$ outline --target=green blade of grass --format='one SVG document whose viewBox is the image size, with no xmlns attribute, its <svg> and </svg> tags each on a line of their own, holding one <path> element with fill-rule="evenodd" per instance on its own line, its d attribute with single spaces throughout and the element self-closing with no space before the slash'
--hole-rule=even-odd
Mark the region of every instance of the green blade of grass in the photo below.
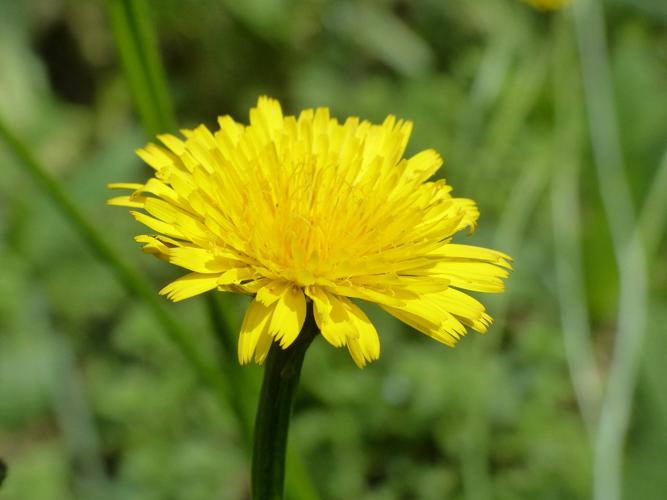
<svg viewBox="0 0 667 500">
<path fill-rule="evenodd" d="M 580 91 L 576 82 L 569 76 L 576 73 L 576 61 L 573 56 L 573 43 L 571 30 L 561 17 L 554 29 L 556 45 L 553 61 L 554 116 L 555 122 L 553 155 L 555 167 L 551 187 L 551 208 L 557 292 L 566 358 L 575 397 L 588 435 L 592 441 L 599 415 L 602 384 L 595 356 L 587 304 L 584 267 L 581 249 L 581 215 L 579 195 L 579 180 L 581 173 L 581 159 L 583 126 L 579 111 L 583 105 Z"/>
<path fill-rule="evenodd" d="M 624 166 L 607 49 L 604 10 L 599 0 L 574 1 L 573 13 L 593 155 L 602 202 L 612 238 L 612 244 L 619 272 L 619 290 L 617 328 L 595 440 L 593 476 L 593 499 L 598 500 L 620 500 L 622 493 L 623 469 L 623 454 L 646 329 L 648 306 L 648 274 L 646 254 L 641 232 L 637 228 L 637 221 Z"/>
<path fill-rule="evenodd" d="M 145 0 L 108 0 L 107 4 L 111 26 L 121 62 L 143 126 L 150 137 L 176 129 L 176 123 L 173 110 L 169 97 L 164 70 L 159 55 L 156 37 L 152 27 L 149 8 Z"/>
<path fill-rule="evenodd" d="M 125 7 L 124 11 L 134 36 L 134 48 L 138 53 L 143 65 L 143 78 L 149 89 L 154 109 L 159 118 L 159 122 L 162 132 L 176 129 L 175 117 L 167 89 L 166 78 L 159 54 L 157 40 L 152 26 L 148 4 L 145 0 L 121 0 Z M 120 0 L 112 0 L 116 2 Z"/>
<path fill-rule="evenodd" d="M 638 230 L 641 231 L 648 259 L 651 260 L 658 251 L 661 240 L 664 234 L 667 223 L 667 149 L 665 149 L 658 170 L 651 183 L 651 188 L 646 198 L 640 213 Z"/>
<path fill-rule="evenodd" d="M 107 266 L 126 289 L 143 302 L 169 338 L 178 348 L 201 379 L 210 386 L 222 401 L 227 401 L 228 393 L 225 381 L 216 368 L 209 363 L 194 343 L 192 338 L 168 312 L 152 286 L 133 270 L 130 264 L 107 242 L 103 238 L 95 227 L 87 218 L 60 184 L 34 157 L 26 145 L 19 140 L 6 125 L 4 120 L 0 119 L 0 137 L 5 143 L 8 149 L 53 203 L 98 259 Z"/>
<path fill-rule="evenodd" d="M 130 10 L 125 0 L 109 0 L 107 3 L 110 22 L 113 34 L 117 47 L 123 69 L 141 121 L 149 136 L 154 136 L 159 133 L 167 131 L 165 127 L 169 124 L 162 118 L 162 114 L 157 107 L 154 92 L 146 75 L 147 71 L 142 52 L 139 48 L 141 40 L 137 36 L 135 27 Z"/>
</svg>

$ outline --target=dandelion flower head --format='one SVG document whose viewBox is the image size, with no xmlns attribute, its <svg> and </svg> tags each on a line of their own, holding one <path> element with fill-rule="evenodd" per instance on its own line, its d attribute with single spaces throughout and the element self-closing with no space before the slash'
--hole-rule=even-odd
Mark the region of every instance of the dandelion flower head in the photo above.
<svg viewBox="0 0 667 500">
<path fill-rule="evenodd" d="M 390 116 L 379 126 L 352 116 L 341 123 L 331 117 L 328 108 L 308 109 L 297 116 L 284 116 L 278 101 L 262 97 L 250 112 L 250 124 L 245 126 L 226 116 L 219 118 L 219 130 L 212 132 L 204 126 L 182 131 L 183 139 L 170 135 L 157 136 L 163 145 L 149 144 L 136 152 L 156 173 L 144 184 L 113 184 L 109 187 L 132 190 L 129 195 L 112 198 L 108 203 L 133 208 L 132 215 L 154 233 L 135 237 L 146 251 L 189 271 L 159 292 L 175 302 L 212 290 L 239 292 L 253 296 L 241 328 L 238 347 L 239 362 L 263 362 L 273 341 L 286 349 L 298 337 L 310 302 L 322 336 L 335 347 L 346 346 L 358 367 L 379 357 L 380 341 L 374 325 L 351 298 L 375 303 L 400 320 L 450 347 L 470 329 L 484 333 L 491 321 L 482 304 L 464 291 L 501 292 L 510 259 L 498 251 L 451 242 L 454 234 L 467 228 L 473 231 L 479 213 L 473 200 L 454 197 L 444 180 L 429 180 L 443 164 L 440 155 L 430 148 L 404 160 L 403 156 L 413 124 Z"/>
</svg>

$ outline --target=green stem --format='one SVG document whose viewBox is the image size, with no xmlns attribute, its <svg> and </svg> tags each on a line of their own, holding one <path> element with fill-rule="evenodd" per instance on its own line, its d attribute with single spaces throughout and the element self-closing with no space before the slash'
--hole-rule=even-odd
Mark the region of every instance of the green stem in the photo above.
<svg viewBox="0 0 667 500">
<path fill-rule="evenodd" d="M 255 424 L 255 437 L 252 461 L 252 500 L 281 500 L 283 496 L 285 465 L 285 457 L 288 429 L 294 395 L 297 387 L 306 350 L 319 332 L 312 313 L 312 306 L 309 306 L 307 316 L 301 332 L 294 343 L 288 349 L 282 349 L 277 343 L 273 343 L 266 361 L 263 381 Z"/>
</svg>

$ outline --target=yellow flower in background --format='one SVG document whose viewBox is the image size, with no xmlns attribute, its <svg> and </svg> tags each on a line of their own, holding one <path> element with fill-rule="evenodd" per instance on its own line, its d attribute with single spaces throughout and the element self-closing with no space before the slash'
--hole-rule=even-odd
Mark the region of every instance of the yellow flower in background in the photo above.
<svg viewBox="0 0 667 500">
<path fill-rule="evenodd" d="M 521 0 L 540 10 L 557 10 L 569 4 L 573 0 Z"/>
<path fill-rule="evenodd" d="M 149 144 L 136 152 L 156 173 L 144 184 L 113 184 L 109 187 L 133 190 L 132 194 L 111 199 L 109 204 L 135 208 L 134 217 L 157 234 L 136 236 L 145 251 L 190 271 L 160 291 L 175 302 L 215 289 L 254 295 L 241 327 L 238 349 L 240 363 L 263 362 L 273 341 L 286 349 L 298 336 L 306 316 L 307 302 L 312 301 L 315 319 L 324 338 L 335 347 L 346 346 L 358 367 L 380 357 L 379 335 L 365 314 L 350 298 L 371 301 L 410 326 L 450 346 L 466 333 L 466 327 L 484 333 L 491 321 L 482 304 L 462 291 L 502 292 L 510 258 L 494 250 L 452 243 L 453 234 L 466 228 L 473 230 L 479 213 L 473 200 L 453 197 L 445 180 L 428 181 L 443 163 L 435 150 L 423 151 L 408 159 L 402 159 L 413 124 L 389 116 L 380 126 L 352 117 L 341 123 L 331 117 L 327 108 L 303 111 L 298 117 L 283 115 L 279 102 L 262 96 L 250 113 L 250 126 L 241 125 L 228 116 L 219 118 L 220 129 L 213 133 L 204 126 L 182 131 L 184 140 L 171 135 L 157 136 L 164 146 Z"/>
</svg>

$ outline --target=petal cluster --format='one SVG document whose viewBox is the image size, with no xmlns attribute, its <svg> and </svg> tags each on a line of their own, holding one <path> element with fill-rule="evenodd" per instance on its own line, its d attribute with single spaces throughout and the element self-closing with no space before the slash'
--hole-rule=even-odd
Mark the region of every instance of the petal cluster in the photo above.
<svg viewBox="0 0 667 500">
<path fill-rule="evenodd" d="M 473 230 L 479 213 L 473 200 L 453 197 L 445 180 L 428 181 L 443 163 L 436 151 L 427 149 L 405 160 L 403 156 L 413 124 L 389 116 L 380 126 L 352 117 L 341 123 L 331 117 L 327 108 L 303 111 L 298 117 L 283 115 L 279 102 L 262 96 L 250 113 L 250 125 L 241 125 L 228 116 L 219 118 L 219 130 L 212 132 L 204 126 L 182 131 L 182 139 L 169 134 L 157 136 L 162 145 L 149 144 L 136 152 L 156 173 L 144 184 L 113 184 L 109 187 L 130 190 L 131 194 L 110 199 L 109 204 L 131 207 L 133 216 L 152 231 L 136 237 L 145 251 L 189 271 L 159 292 L 176 302 L 214 289 L 248 294 L 254 297 L 245 315 L 239 339 L 239 358 L 242 363 L 264 360 L 273 341 L 286 349 L 297 337 L 305 319 L 308 302 L 312 302 L 314 316 L 324 338 L 335 347 L 346 346 L 359 367 L 379 357 L 380 343 L 375 327 L 351 298 L 374 302 L 401 321 L 447 345 L 453 345 L 469 328 L 484 333 L 491 321 L 482 304 L 463 291 L 500 292 L 509 268 L 509 257 L 494 250 L 452 243 L 453 234 L 466 228 Z"/>
</svg>

